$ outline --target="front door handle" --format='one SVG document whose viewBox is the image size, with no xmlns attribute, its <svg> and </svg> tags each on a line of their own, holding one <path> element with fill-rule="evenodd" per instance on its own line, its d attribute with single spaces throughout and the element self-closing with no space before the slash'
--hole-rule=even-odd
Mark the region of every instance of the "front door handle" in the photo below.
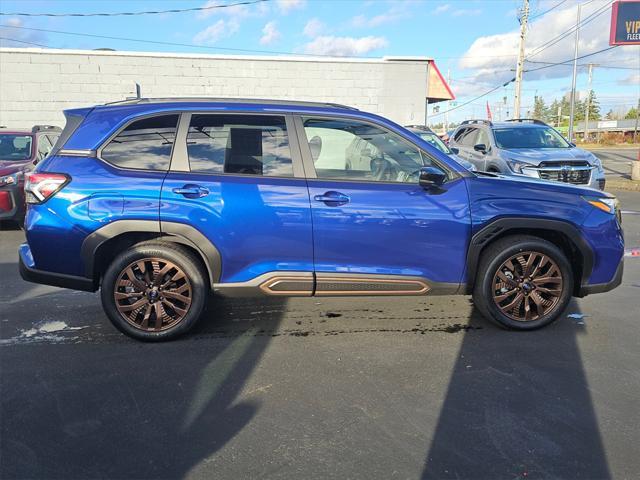
<svg viewBox="0 0 640 480">
<path fill-rule="evenodd" d="M 332 191 L 328 191 L 323 194 L 314 196 L 314 200 L 319 202 L 323 202 L 328 205 L 333 206 L 342 205 L 347 203 L 350 201 L 350 197 L 340 192 Z"/>
<path fill-rule="evenodd" d="M 209 194 L 209 190 L 206 188 L 199 185 L 191 184 L 186 184 L 184 186 L 172 189 L 173 193 L 185 196 L 187 198 L 200 198 L 205 196 Z"/>
</svg>

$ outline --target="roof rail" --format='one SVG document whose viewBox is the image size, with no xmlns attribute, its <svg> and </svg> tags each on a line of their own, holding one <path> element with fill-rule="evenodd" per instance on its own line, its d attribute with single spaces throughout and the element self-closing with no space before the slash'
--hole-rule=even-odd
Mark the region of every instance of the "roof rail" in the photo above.
<svg viewBox="0 0 640 480">
<path fill-rule="evenodd" d="M 508 122 L 529 123 L 537 124 L 542 125 L 547 125 L 546 123 L 540 120 L 531 118 L 519 118 L 517 119 L 509 119 L 504 121 Z"/>
<path fill-rule="evenodd" d="M 131 105 L 153 103 L 188 102 L 242 103 L 251 104 L 291 105 L 303 106 L 329 107 L 352 110 L 358 110 L 357 108 L 341 104 L 328 102 L 322 102 L 302 101 L 278 99 L 237 98 L 213 97 L 169 97 L 165 98 L 135 98 L 105 103 L 104 105 Z"/>
<path fill-rule="evenodd" d="M 470 120 L 466 120 L 460 123 L 460 125 L 475 124 L 483 124 L 487 125 L 492 126 L 493 124 L 491 120 L 483 119 L 472 119 Z"/>
<path fill-rule="evenodd" d="M 32 127 L 32 133 L 36 133 L 38 132 L 47 130 L 48 131 L 59 131 L 63 130 L 60 127 L 52 125 L 36 125 Z"/>
<path fill-rule="evenodd" d="M 413 124 L 409 125 L 405 125 L 405 128 L 411 128 L 428 132 L 432 131 L 433 130 L 429 127 L 424 125 L 416 124 Z"/>
</svg>

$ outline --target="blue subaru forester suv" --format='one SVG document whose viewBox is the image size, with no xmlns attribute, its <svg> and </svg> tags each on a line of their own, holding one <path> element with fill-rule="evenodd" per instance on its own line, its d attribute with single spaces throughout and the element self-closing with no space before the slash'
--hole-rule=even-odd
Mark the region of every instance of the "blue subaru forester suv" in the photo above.
<svg viewBox="0 0 640 480">
<path fill-rule="evenodd" d="M 388 120 L 341 105 L 287 101 L 210 99 L 137 99 L 65 112 L 67 123 L 55 148 L 27 179 L 26 239 L 19 251 L 21 274 L 25 280 L 87 291 L 101 290 L 102 305 L 111 322 L 124 333 L 142 340 L 170 339 L 189 330 L 200 317 L 208 294 L 232 296 L 292 296 L 473 294 L 475 305 L 488 318 L 507 328 L 530 330 L 549 324 L 560 315 L 572 296 L 608 291 L 621 283 L 624 243 L 616 197 L 593 189 L 543 181 L 470 172 L 413 133 Z M 366 142 L 362 149 L 349 148 L 355 140 Z"/>
</svg>

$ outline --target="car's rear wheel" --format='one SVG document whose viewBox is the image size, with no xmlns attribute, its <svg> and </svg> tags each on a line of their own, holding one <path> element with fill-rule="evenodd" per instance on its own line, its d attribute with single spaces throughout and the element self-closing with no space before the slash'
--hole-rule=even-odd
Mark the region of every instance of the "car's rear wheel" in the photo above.
<svg viewBox="0 0 640 480">
<path fill-rule="evenodd" d="M 107 269 L 102 281 L 101 294 L 103 308 L 114 326 L 127 335 L 141 340 L 152 341 L 168 340 L 183 334 L 193 327 L 198 320 L 204 307 L 208 290 L 204 273 L 196 257 L 189 251 L 181 246 L 165 242 L 148 242 L 136 245 L 117 256 Z"/>
<path fill-rule="evenodd" d="M 474 303 L 483 315 L 504 327 L 519 330 L 530 330 L 542 327 L 555 321 L 565 309 L 572 296 L 573 288 L 573 273 L 565 254 L 554 244 L 538 237 L 521 235 L 504 238 L 489 246 L 483 254 L 478 271 L 473 297 Z"/>
</svg>

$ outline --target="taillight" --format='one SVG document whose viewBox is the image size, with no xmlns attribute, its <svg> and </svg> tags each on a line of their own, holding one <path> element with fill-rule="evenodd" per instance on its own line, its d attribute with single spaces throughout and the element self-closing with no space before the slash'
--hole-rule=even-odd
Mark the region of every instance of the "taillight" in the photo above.
<svg viewBox="0 0 640 480">
<path fill-rule="evenodd" d="M 65 174 L 53 173 L 27 173 L 25 181 L 25 199 L 27 204 L 35 204 L 42 203 L 62 189 L 71 179 Z"/>
</svg>

